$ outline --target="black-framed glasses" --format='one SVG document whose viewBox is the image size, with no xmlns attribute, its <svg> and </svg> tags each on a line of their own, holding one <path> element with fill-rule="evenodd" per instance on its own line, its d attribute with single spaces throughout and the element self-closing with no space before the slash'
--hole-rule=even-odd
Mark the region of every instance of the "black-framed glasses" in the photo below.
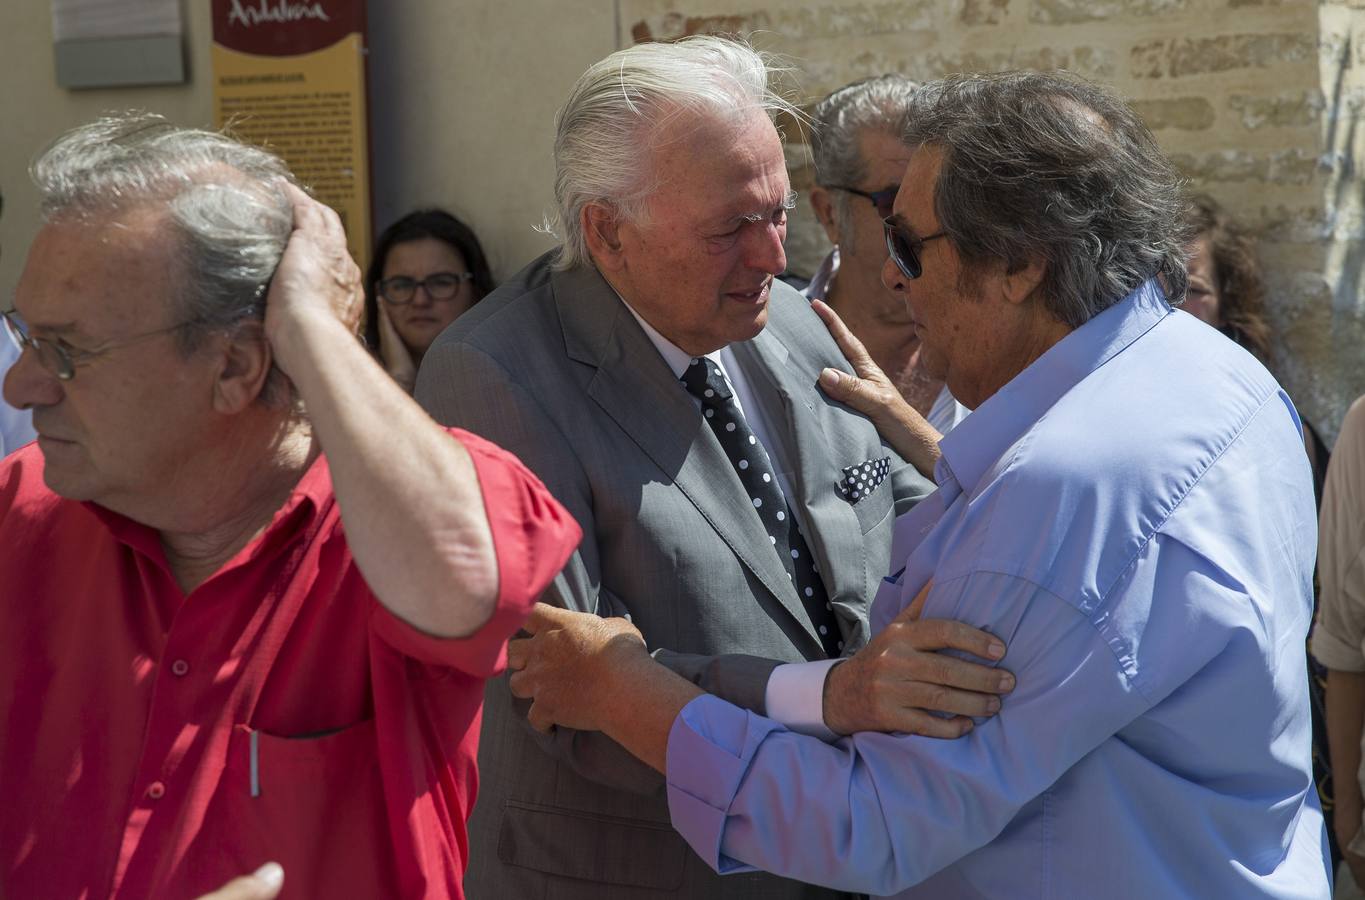
<svg viewBox="0 0 1365 900">
<path fill-rule="evenodd" d="M 946 236 L 946 232 L 942 231 L 920 238 L 913 235 L 889 218 L 883 221 L 888 254 L 902 274 L 908 279 L 913 280 L 919 278 L 922 273 L 920 251 L 923 245 L 929 241 Z"/>
<path fill-rule="evenodd" d="M 893 214 L 894 202 L 898 193 L 899 185 L 893 185 L 876 191 L 870 192 L 847 186 L 829 186 L 829 189 L 843 191 L 868 199 L 875 207 L 879 216 L 885 219 Z"/>
<path fill-rule="evenodd" d="M 131 336 L 118 341 L 112 341 L 90 350 L 84 350 L 73 347 L 59 339 L 36 338 L 30 335 L 27 326 L 14 310 L 0 312 L 4 330 L 8 336 L 21 350 L 32 350 L 43 367 L 62 381 L 74 380 L 76 368 L 110 352 L 141 342 L 146 339 L 175 331 L 198 322 L 200 319 L 192 319 L 169 326 Z"/>
<path fill-rule="evenodd" d="M 473 280 L 473 273 L 437 272 L 419 280 L 404 276 L 397 276 L 379 281 L 376 286 L 378 295 L 390 304 L 401 305 L 411 302 L 418 288 L 422 288 L 431 300 L 440 301 L 450 300 L 457 294 L 464 283 Z"/>
</svg>

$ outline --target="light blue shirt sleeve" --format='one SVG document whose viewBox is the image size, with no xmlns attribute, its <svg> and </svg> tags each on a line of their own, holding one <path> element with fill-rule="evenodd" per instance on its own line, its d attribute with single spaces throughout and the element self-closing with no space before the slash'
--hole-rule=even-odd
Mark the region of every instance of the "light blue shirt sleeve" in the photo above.
<svg viewBox="0 0 1365 900">
<path fill-rule="evenodd" d="M 17 409 L 0 400 L 0 456 L 6 455 L 36 439 L 36 434 L 32 426 L 31 411 Z M 7 373 L 9 368 L 16 362 L 20 354 L 19 348 L 6 336 L 0 335 L 0 380 Z"/>
<path fill-rule="evenodd" d="M 1127 641 L 1123 615 L 1108 618 L 1115 631 L 1109 635 L 1070 604 L 1027 581 L 1006 575 L 979 572 L 933 588 L 929 599 L 936 613 L 992 626 L 1007 641 L 1008 655 L 1001 664 L 1017 673 L 1019 686 L 996 717 L 980 722 L 968 736 L 952 742 L 916 736 L 863 733 L 828 745 L 708 696 L 692 701 L 674 722 L 668 745 L 668 795 L 673 824 L 703 858 L 722 873 L 757 868 L 832 888 L 884 895 L 912 886 L 995 838 L 1017 813 L 1082 758 L 1153 705 L 1152 691 L 1168 691 L 1219 651 L 1216 646 L 1198 647 L 1199 624 L 1185 621 L 1176 602 L 1168 614 L 1149 617 L 1140 652 Z M 1163 582 L 1172 595 L 1189 586 L 1180 582 L 1200 565 L 1196 555 L 1178 546 L 1164 554 L 1170 567 L 1140 566 L 1129 579 L 1139 597 Z M 1135 657 L 1155 649 L 1166 658 L 1144 660 L 1142 670 L 1158 674 L 1139 691 L 1129 674 L 1137 669 Z M 1158 798 L 1134 798 L 1134 802 L 1160 802 Z M 1144 615 L 1151 603 L 1138 599 Z"/>
</svg>

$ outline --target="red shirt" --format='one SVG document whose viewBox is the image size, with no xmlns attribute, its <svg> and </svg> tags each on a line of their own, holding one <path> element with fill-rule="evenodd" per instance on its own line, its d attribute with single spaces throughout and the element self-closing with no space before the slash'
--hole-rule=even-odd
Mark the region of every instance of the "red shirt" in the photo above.
<svg viewBox="0 0 1365 900">
<path fill-rule="evenodd" d="M 476 635 L 459 640 L 433 639 L 390 614 L 369 591 L 348 550 L 325 458 L 311 466 L 265 532 L 186 597 L 171 576 L 156 532 L 100 507 L 59 498 L 43 485 L 41 452 L 31 445 L 0 463 L 0 894 L 10 898 L 193 898 L 273 858 L 286 869 L 283 898 L 459 898 L 468 849 L 465 824 L 476 790 L 476 755 L 484 680 L 505 664 L 505 643 L 577 544 L 581 531 L 538 480 L 508 454 L 480 438 L 452 429 L 474 458 L 492 528 L 501 583 L 495 615 Z"/>
</svg>

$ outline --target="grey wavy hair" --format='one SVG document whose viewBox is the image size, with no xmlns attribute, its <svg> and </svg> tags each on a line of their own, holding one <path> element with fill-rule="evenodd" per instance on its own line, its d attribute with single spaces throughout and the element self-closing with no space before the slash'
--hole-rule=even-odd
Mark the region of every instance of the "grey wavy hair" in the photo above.
<svg viewBox="0 0 1365 900">
<path fill-rule="evenodd" d="M 933 146 L 944 154 L 933 200 L 940 224 L 971 271 L 1001 259 L 1012 272 L 1036 257 L 1046 264 L 1039 293 L 1052 316 L 1075 328 L 1119 301 L 1145 281 L 1159 276 L 1172 303 L 1182 302 L 1186 289 L 1185 248 L 1189 235 L 1182 179 L 1132 109 L 1108 90 L 1066 73 L 1011 72 L 989 75 L 953 76 L 922 86 L 911 109 L 905 139 L 909 147 Z"/>
<path fill-rule="evenodd" d="M 673 118 L 693 112 L 735 118 L 753 109 L 801 115 L 771 87 L 774 75 L 783 70 L 771 59 L 740 39 L 701 35 L 670 43 L 643 43 L 623 49 L 594 64 L 579 78 L 556 118 L 556 137 L 554 147 L 556 212 L 546 225 L 562 242 L 554 267 L 565 270 L 591 262 L 580 219 L 587 204 L 600 203 L 611 207 L 620 221 L 644 221 L 649 197 L 658 184 L 656 173 L 649 172 L 651 139 Z"/>
<path fill-rule="evenodd" d="M 191 355 L 210 333 L 229 331 L 264 314 L 264 291 L 282 255 L 292 228 L 292 207 L 279 182 L 294 179 L 281 159 L 267 151 L 249 146 L 218 132 L 178 127 L 161 116 L 141 111 L 106 116 L 64 134 L 32 162 L 30 173 L 39 190 L 43 217 L 50 222 L 73 217 L 104 217 L 147 206 L 165 206 L 176 243 L 176 260 L 181 270 L 176 295 L 176 320 L 188 323 L 176 332 L 182 354 Z M 261 399 L 274 405 L 288 400 L 292 390 L 282 372 L 273 371 Z"/>
<path fill-rule="evenodd" d="M 919 84 L 903 75 L 891 73 L 859 80 L 836 90 L 820 101 L 812 112 L 812 151 L 815 183 L 826 188 L 855 186 L 867 177 L 867 164 L 861 152 L 860 139 L 865 132 L 883 132 L 899 140 L 908 129 L 911 105 Z M 832 196 L 832 205 L 840 244 L 850 249 L 853 236 L 849 221 L 849 208 L 852 197 L 844 191 L 835 191 Z M 886 185 L 878 185 L 872 189 L 879 190 Z"/>
</svg>

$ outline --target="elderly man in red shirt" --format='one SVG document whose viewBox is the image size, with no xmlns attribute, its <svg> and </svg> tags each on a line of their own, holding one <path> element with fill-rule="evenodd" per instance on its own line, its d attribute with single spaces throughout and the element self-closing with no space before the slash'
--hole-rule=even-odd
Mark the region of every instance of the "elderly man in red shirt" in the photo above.
<svg viewBox="0 0 1365 900">
<path fill-rule="evenodd" d="M 458 897 L 467 851 L 464 821 L 473 802 L 482 682 L 504 663 L 505 641 L 579 541 L 577 525 L 513 457 L 473 435 L 436 426 L 376 365 L 354 336 L 363 294 L 337 216 L 296 189 L 279 159 L 216 134 L 176 128 L 153 116 L 126 116 L 98 121 L 64 136 L 33 165 L 46 220 L 32 247 L 5 325 L 24 352 L 3 384 L 6 401 L 33 412 L 38 441 L 4 461 L 0 478 L 0 897 L 192 898 L 272 859 L 284 866 L 284 897 Z"/>
</svg>

